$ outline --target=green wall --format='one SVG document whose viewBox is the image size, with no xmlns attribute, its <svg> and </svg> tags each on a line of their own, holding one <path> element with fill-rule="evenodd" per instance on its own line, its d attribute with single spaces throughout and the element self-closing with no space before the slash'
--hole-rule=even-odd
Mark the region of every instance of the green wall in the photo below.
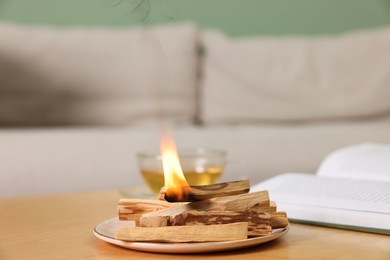
<svg viewBox="0 0 390 260">
<path fill-rule="evenodd" d="M 174 21 L 194 21 L 204 27 L 213 27 L 221 29 L 232 35 L 269 34 L 275 35 L 280 34 L 308 34 L 335 33 L 360 28 L 366 28 L 390 25 L 390 0 L 122 0 L 0 0 L 0 20 L 31 24 L 50 24 L 62 26 L 73 26 L 77 25 L 98 26 L 102 25 L 111 26 L 125 26 L 143 23 L 164 23 Z M 147 8 L 149 3 L 151 8 L 149 15 L 146 20 L 142 20 L 144 12 L 142 8 Z M 134 6 L 142 1 L 141 6 L 136 12 L 130 13 Z"/>
</svg>

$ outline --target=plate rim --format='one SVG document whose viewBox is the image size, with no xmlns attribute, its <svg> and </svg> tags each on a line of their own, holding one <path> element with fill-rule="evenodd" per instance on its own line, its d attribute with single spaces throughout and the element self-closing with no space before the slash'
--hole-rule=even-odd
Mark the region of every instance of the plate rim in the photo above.
<svg viewBox="0 0 390 260">
<path fill-rule="evenodd" d="M 93 233 L 97 238 L 114 245 L 125 248 L 139 251 L 159 253 L 202 253 L 213 252 L 228 251 L 237 249 L 250 247 L 272 241 L 287 234 L 290 228 L 290 224 L 283 228 L 274 229 L 272 234 L 265 236 L 249 238 L 244 240 L 225 241 L 207 242 L 176 243 L 152 242 L 135 242 L 119 240 L 107 235 L 103 234 L 97 230 L 99 226 L 111 220 L 119 221 L 118 217 L 114 217 L 103 221 L 94 227 Z"/>
</svg>

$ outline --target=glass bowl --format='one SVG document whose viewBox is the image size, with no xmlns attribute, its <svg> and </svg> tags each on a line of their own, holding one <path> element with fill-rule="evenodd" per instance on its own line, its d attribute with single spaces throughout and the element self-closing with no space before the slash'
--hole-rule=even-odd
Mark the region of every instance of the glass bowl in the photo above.
<svg viewBox="0 0 390 260">
<path fill-rule="evenodd" d="M 196 148 L 192 149 L 178 150 L 179 159 L 183 172 L 187 181 L 190 185 L 205 185 L 217 183 L 222 175 L 226 161 L 226 151 L 217 149 Z M 164 175 L 161 154 L 158 152 L 141 152 L 137 154 L 137 159 L 140 171 L 145 181 L 152 191 L 157 195 L 160 193 L 160 189 L 164 186 Z"/>
</svg>

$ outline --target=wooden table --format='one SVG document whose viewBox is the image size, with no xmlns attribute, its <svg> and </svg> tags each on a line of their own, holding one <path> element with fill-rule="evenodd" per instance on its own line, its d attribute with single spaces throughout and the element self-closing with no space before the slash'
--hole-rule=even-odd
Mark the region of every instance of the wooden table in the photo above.
<svg viewBox="0 0 390 260">
<path fill-rule="evenodd" d="M 102 221 L 116 215 L 116 204 L 120 196 L 115 190 L 106 192 L 82 193 L 0 199 L 0 259 L 4 260 L 33 259 L 168 259 L 188 259 L 203 258 L 211 256 L 215 259 L 221 259 L 226 260 L 263 259 L 390 259 L 390 237 L 381 235 L 296 224 L 292 224 L 290 231 L 287 235 L 277 240 L 251 248 L 221 253 L 181 255 L 173 254 L 160 254 L 141 252 L 125 249 L 109 244 L 98 239 L 92 233 L 93 228 Z"/>
</svg>

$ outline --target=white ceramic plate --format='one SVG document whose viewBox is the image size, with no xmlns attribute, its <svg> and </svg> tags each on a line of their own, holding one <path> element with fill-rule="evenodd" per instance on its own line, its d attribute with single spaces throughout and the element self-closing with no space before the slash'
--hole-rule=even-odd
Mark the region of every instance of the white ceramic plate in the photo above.
<svg viewBox="0 0 390 260">
<path fill-rule="evenodd" d="M 117 227 L 134 225 L 134 222 L 130 221 L 119 221 L 118 218 L 113 218 L 102 222 L 95 227 L 94 232 L 95 236 L 102 240 L 115 245 L 130 249 L 152 252 L 165 253 L 196 253 L 213 252 L 237 249 L 254 246 L 274 240 L 288 233 L 289 227 L 277 229 L 273 230 L 272 234 L 267 236 L 252 238 L 241 240 L 223 242 L 181 243 L 161 243 L 139 242 L 128 242 L 115 239 L 115 232 Z"/>
</svg>

